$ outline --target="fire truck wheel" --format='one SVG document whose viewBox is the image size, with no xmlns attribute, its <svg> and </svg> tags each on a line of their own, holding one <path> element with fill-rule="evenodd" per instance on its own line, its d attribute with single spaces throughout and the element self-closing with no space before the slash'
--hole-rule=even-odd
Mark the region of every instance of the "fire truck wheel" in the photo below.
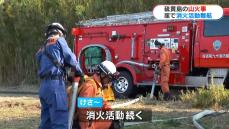
<svg viewBox="0 0 229 129">
<path fill-rule="evenodd" d="M 131 97 L 131 94 L 132 96 L 134 90 L 133 81 L 132 77 L 130 73 L 126 71 L 120 71 L 120 77 L 119 77 L 117 82 L 114 86 L 115 97 L 116 96 L 118 98 L 127 98 Z"/>
</svg>

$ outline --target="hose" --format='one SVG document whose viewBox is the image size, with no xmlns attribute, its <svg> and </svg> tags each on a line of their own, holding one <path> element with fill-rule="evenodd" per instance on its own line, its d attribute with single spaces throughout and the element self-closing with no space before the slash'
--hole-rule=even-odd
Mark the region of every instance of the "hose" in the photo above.
<svg viewBox="0 0 229 129">
<path fill-rule="evenodd" d="M 202 118 L 203 117 L 207 116 L 208 115 L 212 115 L 216 113 L 221 113 L 219 114 L 226 113 L 226 111 L 222 111 L 224 110 L 217 112 L 213 110 L 205 110 L 193 116 L 192 119 L 194 126 L 198 129 L 204 129 L 203 126 L 202 126 L 196 121 Z"/>
<path fill-rule="evenodd" d="M 183 119 L 192 118 L 192 121 L 194 125 L 197 129 L 204 129 L 203 126 L 202 126 L 196 121 L 206 116 L 211 115 L 218 113 L 218 114 L 227 113 L 227 111 L 222 110 L 217 112 L 213 110 L 204 110 L 195 115 L 191 116 L 178 117 L 166 119 L 153 120 L 149 122 L 127 122 L 123 125 L 125 126 L 129 126 L 143 124 L 149 123 L 164 122 L 174 120 L 179 120 Z"/>
<path fill-rule="evenodd" d="M 78 82 L 73 82 L 73 89 L 72 93 L 73 91 L 72 96 L 71 102 L 70 105 L 71 103 L 69 111 L 68 125 L 68 129 L 72 129 L 73 122 L 75 110 L 76 108 L 75 109 L 76 105 L 76 99 L 78 88 L 78 84 L 79 86 Z"/>
<path fill-rule="evenodd" d="M 194 125 L 197 129 L 204 129 L 203 126 L 202 126 L 196 121 L 208 115 L 212 115 L 218 113 L 223 114 L 221 113 L 226 113 L 227 111 L 222 110 L 217 112 L 213 110 L 204 110 L 200 112 L 195 115 L 191 116 L 178 117 L 166 119 L 152 120 L 149 122 L 128 122 L 124 123 L 124 126 L 138 125 L 141 124 L 149 123 L 164 122 L 174 120 L 179 120 L 183 119 L 192 118 L 192 121 Z M 115 104 L 111 106 L 112 108 L 112 109 L 128 106 L 137 102 L 142 99 L 141 98 L 140 96 L 139 98 L 137 98 L 133 100 L 123 103 L 119 104 Z"/>
<path fill-rule="evenodd" d="M 135 103 L 139 101 L 140 99 L 141 98 L 137 98 L 135 99 L 124 103 L 112 105 L 111 108 L 114 109 L 122 107 L 126 107 L 127 106 Z"/>
<path fill-rule="evenodd" d="M 127 60 L 125 60 L 118 62 L 116 65 L 116 66 L 120 64 L 127 64 L 136 65 L 142 67 L 147 67 L 147 68 L 151 66 L 152 65 L 141 63 L 136 62 Z"/>
</svg>

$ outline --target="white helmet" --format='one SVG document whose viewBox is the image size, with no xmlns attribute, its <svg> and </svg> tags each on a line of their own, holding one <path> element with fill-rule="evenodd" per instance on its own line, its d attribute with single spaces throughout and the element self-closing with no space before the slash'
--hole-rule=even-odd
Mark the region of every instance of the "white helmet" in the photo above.
<svg viewBox="0 0 229 129">
<path fill-rule="evenodd" d="M 117 73 L 116 66 L 110 61 L 106 61 L 108 60 L 104 61 L 100 64 L 98 66 L 98 71 L 99 73 L 103 73 L 109 77 L 110 78 L 114 78 L 115 74 Z"/>
<path fill-rule="evenodd" d="M 45 35 L 46 37 L 50 36 L 50 35 L 55 33 L 59 33 L 65 37 L 66 37 L 66 32 L 65 28 L 59 23 L 56 22 L 52 23 L 47 26 Z"/>
</svg>

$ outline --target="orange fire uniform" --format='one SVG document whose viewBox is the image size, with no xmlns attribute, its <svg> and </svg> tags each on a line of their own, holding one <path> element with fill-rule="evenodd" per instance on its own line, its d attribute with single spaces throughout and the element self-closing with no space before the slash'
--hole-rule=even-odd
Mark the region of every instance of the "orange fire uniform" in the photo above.
<svg viewBox="0 0 229 129">
<path fill-rule="evenodd" d="M 161 75 L 160 73 L 161 79 L 161 88 L 163 93 L 168 93 L 169 91 L 169 86 L 168 84 L 170 72 L 170 61 L 171 57 L 170 52 L 168 49 L 163 46 L 160 50 L 160 61 L 159 66 L 161 69 Z"/>
<path fill-rule="evenodd" d="M 95 111 L 95 109 L 87 109 L 77 108 L 76 111 L 75 117 L 77 117 L 80 125 L 81 129 L 109 129 L 109 128 L 111 125 L 112 121 L 107 121 L 109 120 L 104 121 L 98 120 L 97 121 L 93 120 L 91 121 L 87 120 L 87 111 L 93 110 L 94 111 Z M 86 78 L 84 83 L 81 85 L 80 86 L 78 90 L 78 97 L 103 97 L 102 95 L 101 86 L 102 88 L 101 83 L 98 82 L 94 79 L 89 77 L 87 78 Z M 107 101 L 104 101 L 103 104 L 103 110 L 111 110 L 111 108 Z M 97 109 L 96 108 L 96 112 L 97 111 L 102 109 Z M 72 128 L 75 129 L 77 128 Z M 71 96 L 70 94 L 69 96 Z"/>
</svg>

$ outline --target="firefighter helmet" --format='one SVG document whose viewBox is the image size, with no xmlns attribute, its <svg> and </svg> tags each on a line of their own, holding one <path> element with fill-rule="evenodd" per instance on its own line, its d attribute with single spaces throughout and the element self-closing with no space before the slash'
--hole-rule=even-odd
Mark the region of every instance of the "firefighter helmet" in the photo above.
<svg viewBox="0 0 229 129">
<path fill-rule="evenodd" d="M 100 64 L 98 65 L 97 69 L 98 73 L 102 74 L 103 73 L 104 74 L 111 79 L 115 78 L 118 74 L 116 68 L 116 66 L 110 61 L 106 61 L 108 60 L 104 61 Z"/>
<path fill-rule="evenodd" d="M 65 28 L 59 23 L 56 22 L 52 23 L 48 25 L 46 30 L 45 35 L 47 37 L 53 34 L 58 34 L 59 32 L 62 36 L 66 37 L 66 32 Z"/>
</svg>

